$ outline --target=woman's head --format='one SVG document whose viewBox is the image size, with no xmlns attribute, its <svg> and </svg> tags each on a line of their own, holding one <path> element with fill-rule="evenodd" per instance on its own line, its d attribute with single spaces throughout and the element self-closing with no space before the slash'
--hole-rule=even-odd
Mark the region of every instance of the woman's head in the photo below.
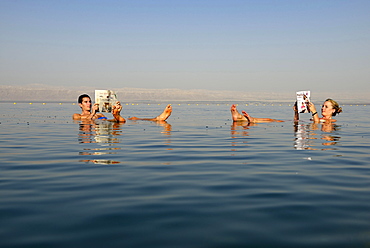
<svg viewBox="0 0 370 248">
<path fill-rule="evenodd" d="M 335 116 L 343 111 L 342 110 L 342 109 L 337 102 L 332 99 L 329 98 L 328 100 L 327 98 L 323 105 L 321 110 L 324 117 L 327 116 Z"/>
</svg>

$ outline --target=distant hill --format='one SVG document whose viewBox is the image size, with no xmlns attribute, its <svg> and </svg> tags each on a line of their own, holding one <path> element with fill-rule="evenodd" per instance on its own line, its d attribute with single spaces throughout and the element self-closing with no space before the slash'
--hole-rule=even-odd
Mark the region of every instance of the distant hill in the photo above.
<svg viewBox="0 0 370 248">
<path fill-rule="evenodd" d="M 153 89 L 131 88 L 112 88 L 117 94 L 118 98 L 122 101 L 268 101 L 291 102 L 295 100 L 295 91 L 287 93 L 275 92 L 251 92 L 229 91 L 222 91 L 198 89 L 187 90 L 177 89 Z M 0 101 L 33 101 L 76 102 L 79 94 L 86 93 L 93 97 L 95 88 L 89 87 L 83 87 L 69 88 L 41 85 L 32 85 L 18 86 L 0 85 Z M 351 96 L 346 93 L 321 93 L 313 92 L 314 100 L 324 100 L 329 96 L 339 101 L 361 103 L 367 101 L 364 92 L 363 96 Z"/>
<path fill-rule="evenodd" d="M 225 91 L 220 91 L 197 89 L 190 90 L 172 89 L 152 89 L 130 88 L 118 88 L 113 89 L 117 94 L 119 99 L 127 101 L 202 101 L 235 100 L 274 100 L 278 99 L 283 100 L 289 100 L 292 96 L 282 94 L 261 92 L 247 92 Z M 78 96 L 83 93 L 86 93 L 93 97 L 95 88 L 90 87 L 70 88 L 56 87 L 41 85 L 11 86 L 0 85 L 0 101 L 70 101 L 75 102 Z"/>
</svg>

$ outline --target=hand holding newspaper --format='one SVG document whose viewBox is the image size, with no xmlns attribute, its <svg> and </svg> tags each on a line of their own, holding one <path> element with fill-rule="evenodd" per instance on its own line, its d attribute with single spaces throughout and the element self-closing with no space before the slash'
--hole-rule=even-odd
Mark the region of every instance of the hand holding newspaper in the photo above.
<svg viewBox="0 0 370 248">
<path fill-rule="evenodd" d="M 307 105 L 310 101 L 310 91 L 298 91 L 297 93 L 296 91 L 297 103 L 297 108 L 299 113 L 309 113 L 310 111 Z"/>
<path fill-rule="evenodd" d="M 113 108 L 113 107 L 117 102 L 117 97 L 114 91 L 108 90 L 95 90 L 95 103 L 99 105 L 99 112 L 111 112 Z"/>
</svg>

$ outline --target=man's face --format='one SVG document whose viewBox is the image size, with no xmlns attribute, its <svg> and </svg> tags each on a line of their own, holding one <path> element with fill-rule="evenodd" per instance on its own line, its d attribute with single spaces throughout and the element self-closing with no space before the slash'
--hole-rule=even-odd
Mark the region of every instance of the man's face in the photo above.
<svg viewBox="0 0 370 248">
<path fill-rule="evenodd" d="M 91 99 L 89 97 L 85 97 L 82 99 L 82 103 L 79 104 L 79 105 L 83 111 L 89 111 L 91 110 L 92 102 L 91 104 Z"/>
</svg>

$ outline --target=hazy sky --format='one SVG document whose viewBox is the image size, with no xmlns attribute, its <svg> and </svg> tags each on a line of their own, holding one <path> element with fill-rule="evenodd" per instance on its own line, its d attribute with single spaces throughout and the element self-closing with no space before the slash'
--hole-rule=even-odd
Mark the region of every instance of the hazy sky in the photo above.
<svg viewBox="0 0 370 248">
<path fill-rule="evenodd" d="M 349 91 L 355 90 L 370 91 L 370 0 L 347 0 L 310 0 L 304 1 L 250 0 L 210 0 L 206 1 L 196 0 L 129 0 L 74 1 L 0 0 L 0 85 L 44 84 L 69 87 L 77 85 L 110 88 L 121 88 L 125 87 L 146 88 L 211 89 L 217 90 L 268 91 L 322 90 Z"/>
</svg>

